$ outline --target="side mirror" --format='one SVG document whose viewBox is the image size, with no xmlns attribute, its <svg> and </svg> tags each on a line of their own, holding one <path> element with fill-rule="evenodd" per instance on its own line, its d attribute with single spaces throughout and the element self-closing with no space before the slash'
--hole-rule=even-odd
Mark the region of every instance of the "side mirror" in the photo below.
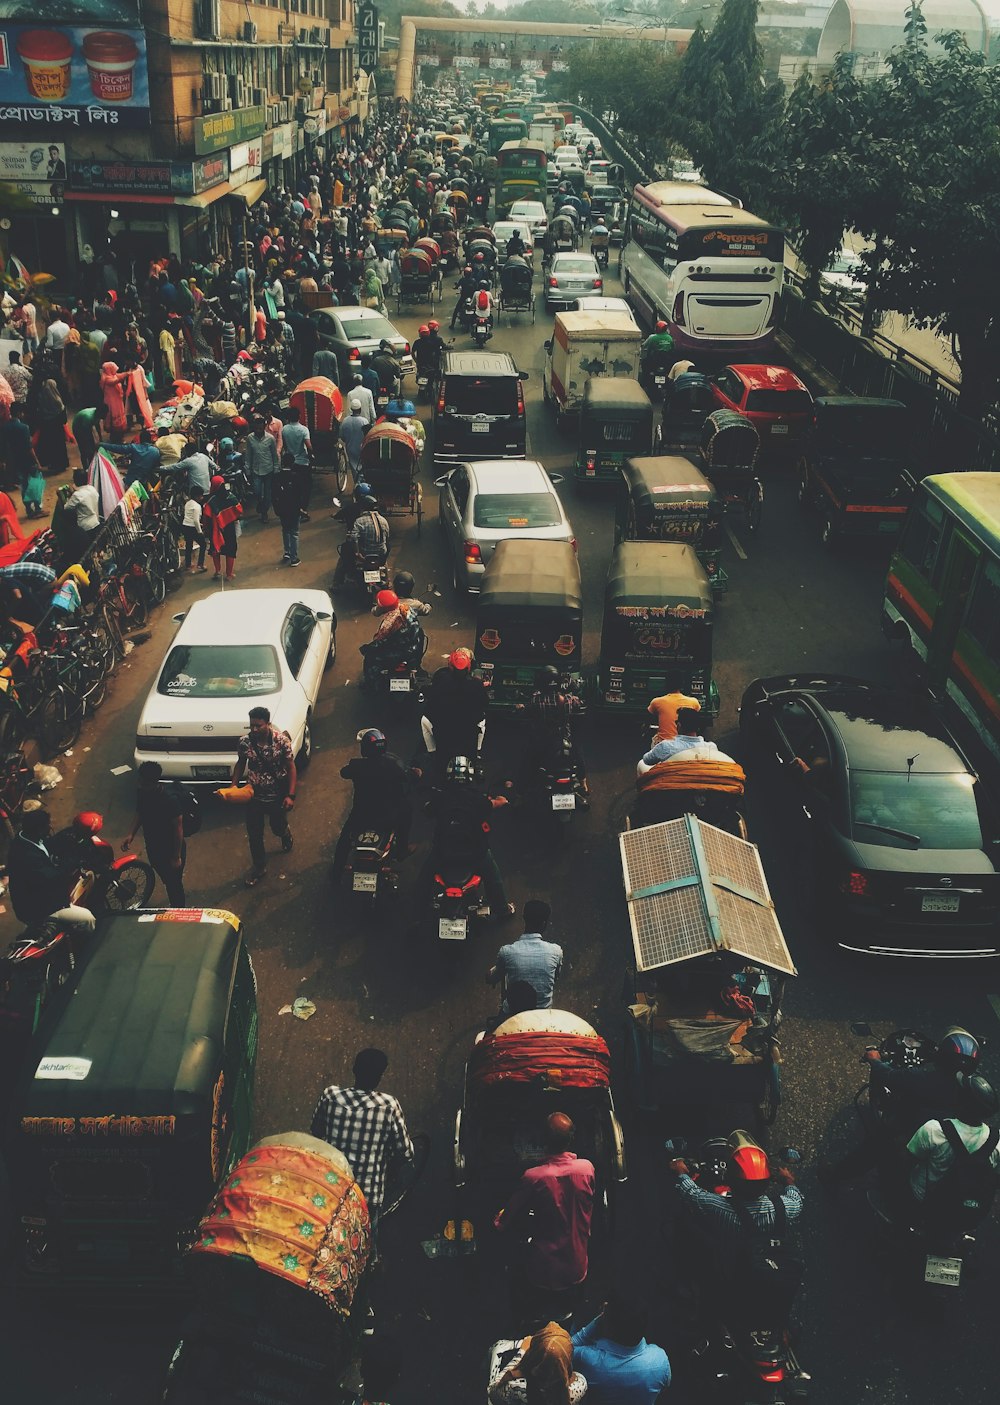
<svg viewBox="0 0 1000 1405">
<path fill-rule="evenodd" d="M 434 480 L 434 485 L 440 489 L 446 487 L 449 481 L 449 475 L 445 475 Z"/>
<path fill-rule="evenodd" d="M 558 485 L 564 481 L 564 475 L 560 473 L 548 473 L 550 480 L 554 485 Z"/>
<path fill-rule="evenodd" d="M 186 617 L 188 611 L 183 611 L 173 615 L 172 618 L 173 622 L 178 623 L 182 622 Z"/>
<path fill-rule="evenodd" d="M 551 338 L 546 340 L 543 344 L 544 350 L 548 353 L 552 353 L 553 343 Z"/>
<path fill-rule="evenodd" d="M 527 371 L 518 371 L 518 375 L 520 379 L 525 381 L 530 379 L 530 373 Z"/>
<path fill-rule="evenodd" d="M 315 620 L 323 622 L 330 621 L 334 618 L 331 612 L 323 611 L 317 611 L 315 614 Z"/>
</svg>

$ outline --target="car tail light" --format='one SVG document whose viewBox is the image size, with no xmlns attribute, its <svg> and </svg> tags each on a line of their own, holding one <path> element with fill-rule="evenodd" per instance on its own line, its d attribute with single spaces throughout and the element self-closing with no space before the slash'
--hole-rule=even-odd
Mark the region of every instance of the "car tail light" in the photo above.
<svg viewBox="0 0 1000 1405">
<path fill-rule="evenodd" d="M 603 279 L 600 277 L 595 277 L 593 280 L 593 288 L 600 289 L 603 285 Z"/>
<path fill-rule="evenodd" d="M 588 454 L 585 460 L 585 470 L 587 474 L 594 474 L 596 471 L 596 456 L 593 454 Z"/>
<path fill-rule="evenodd" d="M 550 276 L 549 281 L 549 287 L 554 288 L 558 286 L 558 279 L 554 276 Z"/>
<path fill-rule="evenodd" d="M 683 292 L 679 292 L 676 296 L 674 302 L 672 315 L 672 319 L 675 324 L 680 327 L 685 326 L 684 311 L 684 296 Z"/>
<path fill-rule="evenodd" d="M 870 886 L 868 877 L 863 871 L 851 870 L 841 883 L 841 890 L 846 894 L 852 896 L 866 896 Z"/>
<path fill-rule="evenodd" d="M 467 564 L 472 564 L 482 562 L 482 554 L 479 544 L 474 541 L 466 541 L 464 545 L 465 560 Z"/>
<path fill-rule="evenodd" d="M 525 414 L 525 404 L 522 380 L 518 379 L 517 384 L 517 415 L 522 418 Z"/>
<path fill-rule="evenodd" d="M 356 347 L 351 347 L 349 354 L 349 359 L 353 361 L 360 361 L 361 357 L 360 350 Z"/>
<path fill-rule="evenodd" d="M 443 382 L 442 385 L 437 406 L 438 413 L 444 413 L 445 409 L 445 392 Z"/>
<path fill-rule="evenodd" d="M 411 350 L 410 342 L 404 342 L 403 349 L 403 355 L 409 355 Z"/>
<path fill-rule="evenodd" d="M 571 546 L 575 553 L 578 551 L 578 543 L 576 537 L 571 537 L 570 542 Z"/>
<path fill-rule="evenodd" d="M 756 1362 L 755 1365 L 759 1373 L 759 1380 L 770 1383 L 778 1383 L 784 1380 L 784 1370 L 782 1366 L 776 1363 L 764 1362 Z"/>
</svg>

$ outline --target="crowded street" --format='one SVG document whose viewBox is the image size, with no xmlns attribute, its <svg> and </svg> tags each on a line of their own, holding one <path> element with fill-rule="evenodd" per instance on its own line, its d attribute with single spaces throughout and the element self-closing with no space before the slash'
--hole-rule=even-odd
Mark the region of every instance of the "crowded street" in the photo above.
<svg viewBox="0 0 1000 1405">
<path fill-rule="evenodd" d="M 666 1350 L 674 1374 L 667 1400 L 709 1400 L 690 1361 L 696 1336 L 672 1227 L 676 1215 L 674 1152 L 663 1144 L 729 1134 L 744 1108 L 641 1110 L 626 1085 L 626 1006 L 633 1002 L 635 960 L 618 845 L 634 804 L 636 763 L 650 744 L 645 717 L 592 706 L 573 728 L 586 765 L 587 797 L 566 826 L 522 796 L 524 719 L 491 707 L 482 748 L 483 790 L 511 803 L 494 811 L 491 845 L 514 915 L 497 903 L 463 941 L 439 941 L 420 874 L 432 859 L 431 762 L 415 696 L 360 687 L 375 621 L 365 581 L 349 578 L 334 591 L 344 507 L 361 475 L 338 487 L 335 465 L 316 463 L 293 555 L 277 514 L 264 523 L 250 494 L 244 504 L 233 566 L 226 538 L 213 536 L 206 571 L 178 571 L 109 680 L 105 702 L 87 714 L 77 741 L 49 758 L 62 778 L 43 798 L 56 829 L 97 810 L 116 850 L 135 832 L 139 721 L 179 624 L 197 602 L 246 592 L 324 592 L 333 611 L 331 667 L 321 675 L 282 840 L 265 827 L 266 871 L 248 850 L 243 811 L 199 787 L 201 825 L 186 841 L 183 907 L 230 911 L 240 920 L 256 978 L 258 1029 L 251 1144 L 279 1133 L 308 1132 L 323 1088 L 352 1083 L 352 1064 L 359 1050 L 384 1050 L 388 1063 L 380 1088 L 399 1100 L 411 1136 L 429 1139 L 427 1162 L 398 1211 L 378 1227 L 379 1260 L 367 1290 L 377 1339 L 391 1339 L 401 1356 L 392 1405 L 485 1401 L 489 1347 L 517 1335 L 502 1239 L 492 1224 L 498 1205 L 476 1185 L 455 1189 L 453 1136 L 476 1036 L 499 1011 L 497 988 L 487 982 L 499 950 L 522 932 L 521 911 L 528 900 L 551 905 L 547 937 L 564 950 L 551 1005 L 585 1019 L 608 1042 L 612 1093 L 624 1133 L 628 1180 L 613 1187 L 613 1202 L 598 1232 L 570 1331 L 590 1322 L 616 1287 L 627 1284 L 642 1303 L 647 1340 Z M 889 551 L 882 538 L 821 545 L 816 523 L 799 501 L 798 478 L 789 459 L 762 458 L 760 528 L 751 532 L 741 514 L 726 515 L 721 560 L 728 587 L 715 597 L 713 675 L 721 707 L 710 738 L 745 767 L 748 838 L 758 847 L 776 915 L 797 974 L 786 983 L 780 1029 L 780 1104 L 774 1124 L 756 1132 L 773 1163 L 790 1166 L 805 1204 L 797 1227 L 804 1277 L 792 1311 L 795 1349 L 816 1404 L 921 1405 L 950 1397 L 960 1360 L 962 1401 L 986 1401 L 993 1393 L 988 1326 L 998 1244 L 993 1222 L 978 1235 L 983 1274 L 956 1293 L 929 1298 L 901 1280 L 899 1265 L 880 1240 L 863 1181 L 821 1186 L 816 1168 L 841 1156 L 860 1136 L 853 1099 L 866 1080 L 864 1050 L 896 1029 L 938 1037 L 960 1025 L 985 1043 L 978 1071 L 999 1078 L 995 961 L 889 960 L 838 948 L 837 918 L 816 882 L 807 826 L 790 821 L 783 779 L 756 782 L 754 753 L 740 739 L 739 701 L 752 680 L 779 674 L 871 680 L 872 684 L 911 687 L 903 654 L 884 638 L 879 622 Z M 191 1306 L 176 1288 L 106 1297 L 87 1289 L 21 1289 L 12 1255 L 6 1255 L 3 1395 L 44 1405 L 143 1405 L 161 1399 L 168 1365 Z M 591 679 L 600 660 L 605 581 L 616 540 L 614 489 L 578 481 L 579 428 L 544 402 L 553 314 L 544 306 L 540 248 L 535 249 L 534 314 L 497 311 L 484 355 L 507 353 L 522 376 L 528 460 L 538 460 L 550 478 L 572 531 L 582 584 L 582 674 Z M 390 580 L 394 572 L 413 574 L 413 595 L 431 607 L 422 620 L 427 675 L 453 666 L 456 650 L 475 650 L 479 599 L 458 588 L 436 481 L 433 403 L 404 374 L 400 398 L 425 431 L 416 476 L 422 512 L 389 515 Z M 412 853 L 393 863 L 397 890 L 365 906 L 330 866 L 352 802 L 351 783 L 340 774 L 358 753 L 361 734 L 379 728 L 389 751 L 425 773 L 414 783 Z M 306 292 L 334 285 L 343 258 L 324 192 L 339 176 L 330 162 L 314 183 L 317 234 L 293 234 L 309 218 L 299 193 L 274 200 L 271 218 L 248 212 L 253 251 L 262 283 L 295 259 Z M 340 173 L 350 190 L 370 180 L 376 207 L 402 182 L 420 105 L 409 127 L 386 112 Z M 430 303 L 393 295 L 398 274 L 378 294 L 380 309 L 410 349 L 432 314 L 450 351 L 474 351 L 470 332 L 448 327 L 461 268 L 443 275 L 443 299 Z M 287 277 L 284 326 L 294 326 L 303 343 L 267 364 L 289 389 L 315 371 Z M 221 357 L 223 370 L 237 359 L 208 330 L 187 352 L 177 331 L 178 380 L 191 382 Z M 815 396 L 837 389 L 780 344 L 770 359 L 789 366 Z M 164 265 L 151 282 L 185 286 L 194 270 Z M 600 293 L 624 296 L 614 247 Z M 0 919 L 4 947 L 22 931 L 8 898 Z M 104 450 L 138 440 L 141 413 Z M 158 372 L 149 424 L 171 394 Z M 44 511 L 68 475 L 46 473 Z M 269 230 L 281 230 L 281 258 L 268 263 Z M 270 314 L 260 356 L 282 339 Z M 228 298 L 234 264 L 211 271 Z M 345 417 L 351 416 L 353 387 L 340 380 Z M 151 297 L 146 269 L 133 312 Z M 168 902 L 158 877 L 148 907 Z M 322 282 L 336 245 L 335 279 Z M 238 451 L 256 418 L 235 433 Z M 210 500 L 225 511 L 213 476 Z"/>
</svg>

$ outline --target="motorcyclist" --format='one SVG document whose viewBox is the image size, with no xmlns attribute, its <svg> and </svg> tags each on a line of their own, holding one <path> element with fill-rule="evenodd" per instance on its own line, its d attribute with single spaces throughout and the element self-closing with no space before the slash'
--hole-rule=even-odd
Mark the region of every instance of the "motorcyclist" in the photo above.
<svg viewBox="0 0 1000 1405">
<path fill-rule="evenodd" d="M 361 510 L 355 519 L 341 547 L 333 582 L 334 589 L 343 585 L 347 573 L 363 558 L 370 558 L 382 565 L 387 558 L 389 543 L 389 526 L 387 520 L 378 510 L 378 504 L 375 498 L 370 496 L 362 499 L 360 504 Z"/>
<path fill-rule="evenodd" d="M 506 245 L 506 255 L 508 259 L 512 257 L 523 257 L 526 251 L 526 247 L 519 229 L 515 228 Z"/>
<path fill-rule="evenodd" d="M 379 626 L 372 640 L 360 647 L 364 662 L 363 682 L 368 684 L 374 681 L 381 673 L 394 667 L 402 661 L 408 661 L 412 667 L 418 666 L 423 655 L 425 639 L 417 612 L 411 612 L 394 591 L 386 589 L 378 592 L 372 613 L 380 619 Z"/>
<path fill-rule="evenodd" d="M 955 1115 L 945 1119 L 931 1118 L 919 1127 L 907 1144 L 909 1204 L 905 1206 L 912 1220 L 915 1211 L 924 1222 L 940 1219 L 944 1222 L 961 1210 L 964 1194 L 962 1186 L 969 1159 L 977 1159 L 979 1179 L 987 1188 L 983 1197 L 985 1212 L 992 1200 L 1000 1174 L 1000 1136 L 996 1129 L 1000 1100 L 991 1084 L 979 1073 L 957 1073 L 956 1078 L 957 1094 Z M 961 1164 L 963 1169 L 960 1178 L 954 1174 Z"/>
<path fill-rule="evenodd" d="M 451 317 L 450 326 L 453 331 L 468 299 L 472 297 L 478 287 L 478 279 L 471 264 L 465 264 L 461 277 L 454 285 L 458 292 L 458 296 L 454 310 Z"/>
<path fill-rule="evenodd" d="M 429 332 L 429 340 L 433 348 L 435 359 L 435 372 L 440 372 L 441 360 L 444 353 L 446 344 L 444 340 L 440 335 L 440 325 L 437 320 L 433 319 L 428 322 Z"/>
<path fill-rule="evenodd" d="M 517 705 L 516 710 L 525 713 L 531 724 L 531 740 L 526 752 L 525 775 L 530 779 L 552 754 L 566 730 L 571 743 L 571 753 L 584 793 L 588 791 L 585 763 L 573 736 L 573 724 L 586 713 L 584 701 L 568 687 L 564 685 L 558 669 L 553 665 L 546 665 L 536 673 L 534 690 L 526 702 Z"/>
<path fill-rule="evenodd" d="M 426 616 L 432 611 L 432 605 L 423 602 L 414 596 L 415 583 L 413 575 L 408 571 L 399 571 L 393 576 L 392 588 L 397 595 L 401 604 L 406 606 L 410 613 L 419 616 Z"/>
<path fill-rule="evenodd" d="M 490 848 L 490 838 L 493 810 L 506 806 L 508 802 L 505 796 L 492 797 L 479 791 L 474 784 L 474 765 L 470 759 L 461 755 L 451 757 L 446 765 L 444 786 L 434 792 L 426 806 L 434 824 L 431 852 L 421 877 L 422 889 L 428 893 L 432 890 L 436 871 L 445 863 L 467 863 L 481 870 L 486 895 L 494 915 L 500 918 L 514 916 L 515 906 L 508 901 L 500 872 Z"/>
<path fill-rule="evenodd" d="M 387 738 L 379 729 L 371 728 L 359 732 L 360 756 L 353 758 L 341 770 L 340 775 L 354 784 L 352 808 L 338 837 L 331 868 L 331 877 L 337 881 L 343 873 L 350 848 L 360 832 L 373 831 L 383 835 L 391 830 L 395 837 L 395 856 L 406 859 L 416 848 L 408 842 L 413 815 L 409 797 L 413 782 L 420 779 L 420 770 L 408 767 L 395 755 L 387 750 Z"/>
<path fill-rule="evenodd" d="M 654 331 L 643 341 L 640 353 L 640 368 L 642 372 L 651 371 L 661 365 L 665 366 L 673 359 L 674 343 L 665 321 L 657 320 Z"/>
<path fill-rule="evenodd" d="M 417 340 L 413 345 L 413 354 L 417 376 L 425 376 L 431 379 L 436 375 L 437 365 L 437 350 L 431 338 L 429 325 L 420 326 Z"/>
<path fill-rule="evenodd" d="M 366 510 L 365 499 L 374 497 L 374 491 L 368 483 L 361 481 L 356 484 L 351 497 L 348 501 L 341 503 L 339 509 L 334 515 L 334 520 L 344 523 L 348 528 L 352 527 L 357 518 Z"/>
<path fill-rule="evenodd" d="M 16 918 L 27 926 L 32 926 L 50 919 L 67 923 L 82 931 L 93 931 L 95 924 L 94 914 L 71 901 L 70 890 L 76 864 L 72 868 L 59 856 L 53 853 L 51 836 L 51 818 L 47 810 L 40 808 L 23 813 L 19 832 L 11 841 L 8 851 L 7 866 L 10 897 Z"/>
<path fill-rule="evenodd" d="M 463 755 L 476 759 L 481 752 L 486 728 L 487 692 L 482 682 L 471 674 L 472 655 L 470 649 L 456 649 L 450 656 L 447 665 L 435 673 L 428 691 L 424 714 L 421 718 L 421 729 L 426 749 L 442 767 L 452 756 Z"/>
<path fill-rule="evenodd" d="M 596 257 L 600 254 L 607 255 L 610 236 L 610 230 L 599 215 L 590 229 L 591 242 L 590 247 L 591 255 Z"/>
<path fill-rule="evenodd" d="M 379 376 L 380 388 L 388 390 L 391 397 L 396 394 L 402 381 L 402 368 L 394 353 L 392 345 L 388 340 L 383 338 L 377 351 L 373 352 L 369 359 L 369 365 Z"/>
</svg>

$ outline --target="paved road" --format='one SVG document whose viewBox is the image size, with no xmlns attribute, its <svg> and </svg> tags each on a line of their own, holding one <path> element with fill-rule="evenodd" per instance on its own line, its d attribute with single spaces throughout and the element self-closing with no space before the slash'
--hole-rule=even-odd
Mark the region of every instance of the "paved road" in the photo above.
<svg viewBox="0 0 1000 1405">
<path fill-rule="evenodd" d="M 346 1079 L 355 1050 L 376 1043 L 391 1057 L 385 1087 L 399 1095 L 411 1123 L 434 1137 L 428 1173 L 386 1235 L 386 1269 L 378 1292 L 383 1317 L 396 1322 L 409 1354 L 397 1405 L 483 1400 L 483 1349 L 505 1327 L 504 1294 L 484 1219 L 473 1211 L 481 1251 L 473 1258 L 428 1260 L 420 1249 L 458 1208 L 450 1189 L 451 1132 L 465 1054 L 496 998 L 482 980 L 496 947 L 515 925 L 482 934 L 467 949 L 431 950 L 412 929 L 406 895 L 421 858 L 412 859 L 395 920 L 368 926 L 327 884 L 327 862 L 349 798 L 337 774 L 360 726 L 383 721 L 404 756 L 417 745 L 416 719 L 389 722 L 357 689 L 357 645 L 372 632 L 355 599 L 339 596 L 339 659 L 324 686 L 315 731 L 316 751 L 294 815 L 295 851 L 272 859 L 268 883 L 249 894 L 242 888 L 246 849 L 238 816 L 211 810 L 189 851 L 189 898 L 236 909 L 246 922 L 259 980 L 261 1025 L 256 1127 L 260 1135 L 307 1125 L 317 1091 L 330 1079 Z M 993 1376 L 986 1303 L 995 1301 L 995 1277 L 957 1299 L 940 1320 L 904 1295 L 878 1257 L 863 1199 L 849 1190 L 832 1206 L 816 1187 L 810 1163 L 851 1135 L 850 1100 L 862 1077 L 857 1061 L 867 1037 L 851 1030 L 861 1021 L 877 1034 L 908 1024 L 940 1031 L 952 1020 L 991 1033 L 990 973 L 921 964 L 881 968 L 836 956 L 811 899 L 807 865 L 796 835 L 778 825 L 766 792 L 757 796 L 750 812 L 786 936 L 801 973 L 786 998 L 785 1099 L 770 1145 L 796 1144 L 804 1154 L 806 1282 L 800 1301 L 801 1353 L 821 1405 L 872 1399 L 883 1405 L 919 1405 L 946 1398 L 959 1361 L 964 1401 L 986 1400 Z M 867 552 L 827 553 L 813 523 L 801 517 L 788 477 L 769 472 L 763 524 L 757 539 L 728 550 L 731 585 L 717 624 L 717 674 L 724 709 L 715 735 L 724 746 L 742 689 L 754 675 L 817 666 L 891 681 L 898 665 L 877 630 L 883 561 Z M 499 820 L 497 854 L 515 901 L 542 894 L 551 900 L 567 961 L 557 998 L 619 1041 L 623 982 L 629 957 L 616 839 L 627 804 L 637 743 L 633 727 L 592 719 L 583 739 L 595 802 L 589 815 L 576 817 L 568 843 L 555 847 L 525 819 Z M 13 1303 L 0 1329 L 9 1400 L 31 1397 L 42 1405 L 139 1405 L 155 1399 L 180 1310 L 160 1303 L 112 1310 L 72 1303 L 37 1317 L 26 1303 Z M 133 778 L 110 773 L 128 760 L 141 701 L 171 633 L 170 613 L 213 586 L 186 580 L 117 678 L 98 720 L 62 765 L 67 780 L 51 799 L 58 820 L 85 804 L 103 809 L 114 837 L 128 824 Z M 669 1292 L 673 1267 L 659 1240 L 663 1135 L 677 1128 L 629 1128 L 632 1180 L 623 1201 L 615 1256 L 634 1283 L 646 1285 L 660 1340 L 679 1351 L 681 1333 Z M 424 471 L 427 517 L 421 539 L 409 523 L 397 532 L 393 561 L 414 571 L 420 595 L 430 590 L 430 665 L 473 637 L 471 609 L 453 596 L 440 549 L 431 471 Z M 327 584 L 339 533 L 326 514 L 321 482 L 302 544 L 303 567 L 291 582 L 280 565 L 280 530 L 249 525 L 242 541 L 237 586 Z M 603 579 L 613 539 L 610 502 L 578 495 L 568 481 L 561 490 L 579 539 L 585 589 L 587 662 L 597 656 Z M 570 469 L 571 441 L 557 435 L 541 404 L 540 371 L 548 320 L 540 311 L 538 324 L 501 329 L 493 342 L 528 369 L 530 450 L 553 470 Z M 488 753 L 492 777 L 509 774 L 517 739 L 511 728 L 491 721 Z M 277 1011 L 300 994 L 316 1002 L 317 1016 L 304 1024 Z M 607 1281 L 607 1264 L 593 1274 L 598 1300 Z M 0 919 L 0 938 L 14 932 L 10 914 Z"/>
</svg>

